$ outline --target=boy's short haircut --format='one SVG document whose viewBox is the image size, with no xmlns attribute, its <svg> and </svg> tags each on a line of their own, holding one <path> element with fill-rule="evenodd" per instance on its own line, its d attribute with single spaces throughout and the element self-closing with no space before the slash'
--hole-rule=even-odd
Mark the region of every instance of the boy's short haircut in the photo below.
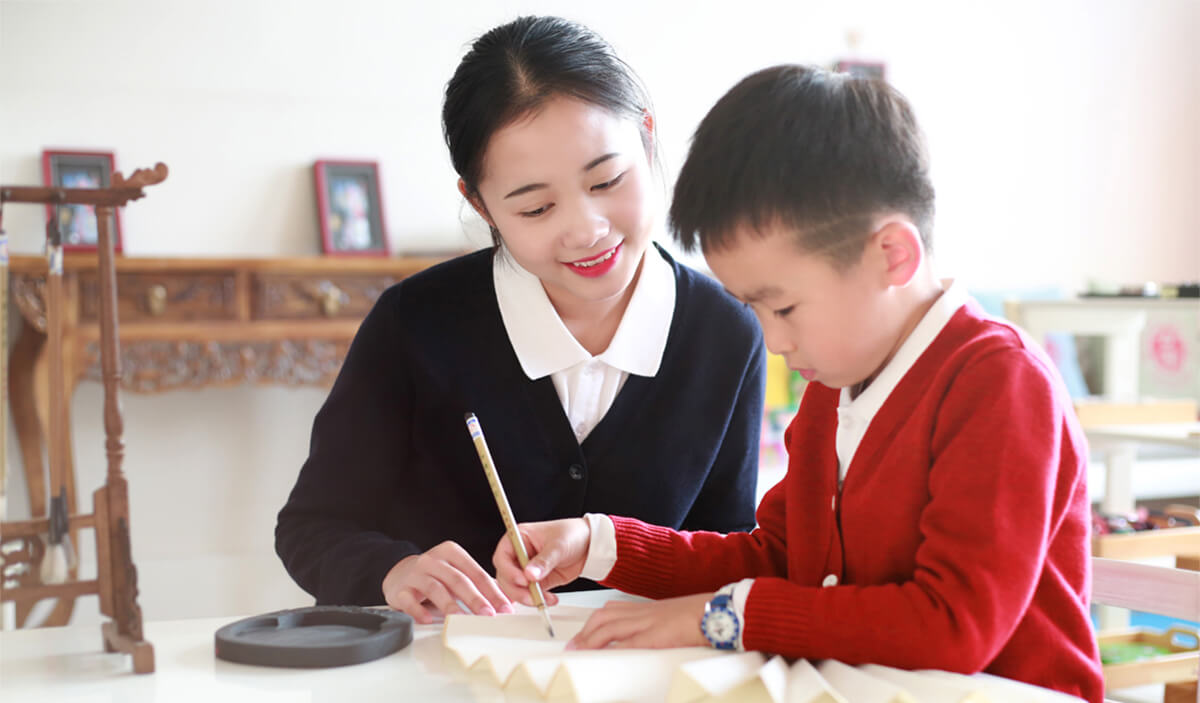
<svg viewBox="0 0 1200 703">
<path fill-rule="evenodd" d="M 800 250 L 824 255 L 841 271 L 859 261 L 874 217 L 889 212 L 905 213 L 918 228 L 927 252 L 931 245 L 934 197 L 924 140 L 907 99 L 887 83 L 798 65 L 781 65 L 750 74 L 721 98 L 700 123 L 676 184 L 669 215 L 672 231 L 684 250 L 717 251 L 733 243 L 737 228 L 748 226 L 761 233 L 767 227 L 782 226 L 795 231 Z"/>
</svg>

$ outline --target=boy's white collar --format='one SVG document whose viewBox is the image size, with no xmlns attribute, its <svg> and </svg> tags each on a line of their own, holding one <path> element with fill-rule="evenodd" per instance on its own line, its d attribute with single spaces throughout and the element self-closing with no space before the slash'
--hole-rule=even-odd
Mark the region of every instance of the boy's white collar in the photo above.
<svg viewBox="0 0 1200 703">
<path fill-rule="evenodd" d="M 839 408 L 851 413 L 860 419 L 869 422 L 912 366 L 929 346 L 953 316 L 969 299 L 964 285 L 954 279 L 941 279 L 943 291 L 905 340 L 892 358 L 864 391 L 852 400 L 850 388 L 842 388 L 839 399 Z"/>
</svg>

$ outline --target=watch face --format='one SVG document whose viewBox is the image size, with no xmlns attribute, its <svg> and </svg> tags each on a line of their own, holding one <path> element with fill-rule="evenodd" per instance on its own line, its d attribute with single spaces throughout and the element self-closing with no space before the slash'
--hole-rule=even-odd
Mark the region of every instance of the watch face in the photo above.
<svg viewBox="0 0 1200 703">
<path fill-rule="evenodd" d="M 704 619 L 705 633 L 715 642 L 727 643 L 732 642 L 736 639 L 738 628 L 737 622 L 733 615 L 726 609 L 717 609 L 709 612 Z"/>
<path fill-rule="evenodd" d="M 726 610 L 717 610 L 710 617 L 709 630 L 714 638 L 720 641 L 728 641 L 733 639 L 736 635 L 736 625 L 732 616 Z"/>
</svg>

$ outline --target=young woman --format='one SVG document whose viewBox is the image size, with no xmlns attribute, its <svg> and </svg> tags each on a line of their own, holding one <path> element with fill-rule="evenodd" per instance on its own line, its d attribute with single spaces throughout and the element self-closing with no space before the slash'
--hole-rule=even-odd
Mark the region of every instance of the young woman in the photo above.
<svg viewBox="0 0 1200 703">
<path fill-rule="evenodd" d="M 464 197 L 491 227 L 495 247 L 457 258 L 407 279 L 385 292 L 361 325 L 334 386 L 314 422 L 309 457 L 277 522 L 276 548 L 291 576 L 322 604 L 387 604 L 429 623 L 431 604 L 442 611 L 503 612 L 511 606 L 490 575 L 490 552 L 505 530 L 463 419 L 468 411 L 479 417 L 515 516 L 522 522 L 614 512 L 683 530 L 742 531 L 754 527 L 755 490 L 764 380 L 764 346 L 752 314 L 708 278 L 680 265 L 652 242 L 660 219 L 654 179 L 653 118 L 636 78 L 606 42 L 583 26 L 552 17 L 524 17 L 488 32 L 475 42 L 447 86 L 443 114 L 445 136 Z"/>
</svg>

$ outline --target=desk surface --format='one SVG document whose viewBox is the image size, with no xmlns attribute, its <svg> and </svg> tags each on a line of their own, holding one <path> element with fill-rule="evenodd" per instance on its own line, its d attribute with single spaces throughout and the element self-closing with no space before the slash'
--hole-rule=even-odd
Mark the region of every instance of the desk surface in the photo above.
<svg viewBox="0 0 1200 703">
<path fill-rule="evenodd" d="M 328 669 L 286 669 L 251 666 L 215 659 L 214 638 L 216 630 L 240 617 L 150 622 L 145 624 L 145 636 L 155 647 L 156 672 L 148 675 L 131 674 L 128 655 L 103 653 L 99 626 L 76 626 L 0 632 L 0 698 L 6 703 L 47 703 L 60 700 L 98 702 L 117 701 L 217 701 L 221 703 L 293 701 L 353 701 L 357 703 L 413 701 L 541 701 L 532 695 L 527 699 L 503 690 L 482 676 L 466 674 L 454 656 L 443 649 L 440 624 L 414 627 L 414 643 L 394 654 L 368 663 Z M 562 594 L 563 604 L 593 607 L 613 598 L 635 599 L 611 590 Z"/>
<path fill-rule="evenodd" d="M 415 701 L 491 703 L 544 703 L 535 692 L 500 688 L 489 674 L 465 671 L 458 659 L 443 647 L 441 623 L 414 627 L 414 642 L 398 652 L 365 664 L 325 669 L 288 669 L 251 666 L 215 659 L 214 634 L 221 627 L 241 618 L 209 618 L 145 623 L 145 635 L 155 648 L 156 673 L 144 675 L 132 674 L 128 655 L 103 653 L 98 625 L 0 632 L 0 699 L 7 703 L 50 703 L 54 701 L 120 702 L 276 702 L 353 701 L 357 703 Z M 1052 702 L 1080 700 L 1063 694 L 980 674 L 981 679 L 992 683 L 1003 682 L 1016 700 Z M 611 590 L 561 594 L 563 605 L 596 607 L 610 600 L 644 600 Z"/>
</svg>

